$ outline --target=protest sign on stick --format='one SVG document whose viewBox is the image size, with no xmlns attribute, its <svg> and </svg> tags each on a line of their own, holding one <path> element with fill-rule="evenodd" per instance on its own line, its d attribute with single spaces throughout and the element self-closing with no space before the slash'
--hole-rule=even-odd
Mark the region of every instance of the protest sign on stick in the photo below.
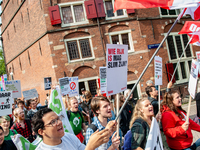
<svg viewBox="0 0 200 150">
<path fill-rule="evenodd" d="M 51 82 L 51 77 L 47 77 L 45 78 L 44 79 L 44 84 L 45 90 L 50 90 L 51 88 L 52 80 Z"/>
<path fill-rule="evenodd" d="M 70 89 L 69 93 L 69 97 L 71 97 L 79 95 L 79 88 L 78 77 L 71 77 L 67 78 L 69 79 L 69 89 L 70 87 L 69 91 Z"/>
<path fill-rule="evenodd" d="M 5 81 L 5 87 L 6 91 L 12 91 L 12 98 L 18 98 L 22 97 L 21 94 L 21 87 L 20 80 L 12 80 L 10 81 Z"/>
<path fill-rule="evenodd" d="M 106 67 L 99 67 L 100 83 L 101 94 L 102 94 L 106 93 L 107 89 L 106 76 Z"/>
<path fill-rule="evenodd" d="M 26 100 L 31 99 L 37 97 L 38 99 L 38 94 L 36 89 L 34 87 L 34 89 L 23 91 L 22 92 L 23 96 L 25 99 Z"/>
<path fill-rule="evenodd" d="M 66 95 L 69 94 L 70 89 L 69 85 L 69 81 L 68 77 L 63 77 L 65 78 L 60 78 L 59 81 L 61 91 L 62 95 Z"/>
<path fill-rule="evenodd" d="M 107 80 L 107 95 L 111 95 L 119 93 L 127 89 L 127 74 L 128 56 L 128 45 L 111 44 L 107 44 L 107 70 L 106 68 L 107 76 L 106 74 Z"/>
<path fill-rule="evenodd" d="M 0 112 L 1 116 L 4 116 L 12 114 L 12 106 L 13 100 L 12 95 L 12 91 L 1 91 L 0 94 Z"/>
</svg>

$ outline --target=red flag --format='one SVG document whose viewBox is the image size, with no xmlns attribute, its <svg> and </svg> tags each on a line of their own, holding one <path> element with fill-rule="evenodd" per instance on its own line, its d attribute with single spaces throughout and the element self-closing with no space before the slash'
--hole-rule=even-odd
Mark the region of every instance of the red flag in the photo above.
<svg viewBox="0 0 200 150">
<path fill-rule="evenodd" d="M 161 7 L 168 7 L 170 9 L 176 9 L 192 7 L 197 7 L 197 5 L 200 1 L 200 0 L 115 0 L 114 8 L 114 12 L 115 11 L 119 9 L 139 9 L 144 8 Z"/>
<path fill-rule="evenodd" d="M 200 42 L 200 21 L 186 21 L 183 27 L 179 33 L 180 34 L 186 34 L 192 38 L 191 42 L 189 43 L 193 43 Z"/>
<path fill-rule="evenodd" d="M 199 20 L 200 18 L 200 2 L 199 4 L 198 2 L 197 7 L 190 7 L 186 9 L 188 10 L 185 11 L 184 15 L 189 14 L 193 20 Z"/>
</svg>

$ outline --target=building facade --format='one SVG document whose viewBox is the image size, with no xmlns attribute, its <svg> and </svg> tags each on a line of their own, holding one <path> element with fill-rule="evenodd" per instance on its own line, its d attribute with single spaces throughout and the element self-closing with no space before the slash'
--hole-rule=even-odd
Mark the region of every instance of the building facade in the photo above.
<svg viewBox="0 0 200 150">
<path fill-rule="evenodd" d="M 131 89 L 141 73 L 156 49 L 157 48 L 150 48 L 151 45 L 160 43 L 177 17 L 181 10 L 168 10 L 157 8 L 130 10 L 118 10 L 113 14 L 114 0 L 91 0 L 87 1 L 79 0 L 3 0 L 1 4 L 2 10 L 1 16 L 2 20 L 1 30 L 2 32 L 3 46 L 8 75 L 11 80 L 11 73 L 15 80 L 21 80 L 22 91 L 36 88 L 40 96 L 42 102 L 46 99 L 45 95 L 49 92 L 44 90 L 44 77 L 51 77 L 53 84 L 58 83 L 58 79 L 67 76 L 71 77 L 74 76 L 79 76 L 79 88 L 84 88 L 89 91 L 94 95 L 98 87 L 99 67 L 106 65 L 106 43 L 117 44 L 127 44 L 129 49 L 128 52 L 128 70 L 127 85 Z M 188 40 L 188 35 L 178 35 L 186 20 L 192 20 L 188 16 L 182 18 L 176 25 L 163 45 L 158 54 L 163 60 L 163 84 L 160 89 L 165 89 L 168 82 L 168 75 L 172 73 L 167 71 L 166 67 L 171 63 L 175 66 Z M 195 57 L 195 52 L 200 49 L 196 46 L 189 46 L 187 49 L 175 75 L 176 79 L 176 86 L 184 94 L 189 78 L 189 71 L 192 58 Z M 137 99 L 145 91 L 146 81 L 150 79 L 154 80 L 154 64 L 152 62 L 134 92 L 134 97 Z"/>
</svg>

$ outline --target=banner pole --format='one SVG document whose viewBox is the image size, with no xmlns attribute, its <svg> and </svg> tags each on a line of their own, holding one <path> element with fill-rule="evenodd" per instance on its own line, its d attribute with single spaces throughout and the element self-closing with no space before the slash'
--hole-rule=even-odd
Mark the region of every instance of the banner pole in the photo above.
<svg viewBox="0 0 200 150">
<path fill-rule="evenodd" d="M 136 82 L 133 87 L 131 91 L 125 101 L 120 110 L 118 115 L 116 116 L 115 121 L 118 121 L 116 120 L 120 117 L 119 116 L 124 108 L 127 102 L 131 95 L 131 94 L 135 89 L 137 85 L 143 76 L 149 66 L 156 55 L 166 39 L 167 38 L 174 27 L 180 19 L 181 18 L 183 13 L 185 10 L 184 8 L 181 13 L 179 15 L 175 21 L 172 25 L 171 27 L 164 38 L 161 42 L 160 44 L 152 56 L 148 63 L 144 69 Z"/>
<path fill-rule="evenodd" d="M 158 114 L 160 111 L 160 103 L 161 105 L 160 100 L 160 85 L 158 85 L 158 97 L 159 105 L 159 109 Z M 156 115 L 155 113 L 154 115 Z"/>
<path fill-rule="evenodd" d="M 186 122 L 189 123 L 189 116 L 190 112 L 191 100 L 192 99 L 190 95 L 189 101 L 187 114 Z"/>
<path fill-rule="evenodd" d="M 119 93 L 116 95 L 117 97 L 116 105 L 117 103 L 116 108 L 116 115 L 120 114 L 119 113 L 119 104 L 120 102 L 119 97 Z M 119 135 L 119 118 L 117 121 L 117 138 Z"/>
<path fill-rule="evenodd" d="M 191 41 L 193 37 L 193 35 L 188 42 L 180 57 L 178 62 L 174 71 L 171 79 L 170 81 L 171 83 L 173 79 L 176 71 L 180 62 L 181 58 L 182 58 L 184 53 Z"/>
</svg>

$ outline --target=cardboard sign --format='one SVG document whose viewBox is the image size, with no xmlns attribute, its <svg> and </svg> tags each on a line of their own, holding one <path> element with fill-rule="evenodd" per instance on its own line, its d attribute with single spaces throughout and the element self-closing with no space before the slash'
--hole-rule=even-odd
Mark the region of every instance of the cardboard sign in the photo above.
<svg viewBox="0 0 200 150">
<path fill-rule="evenodd" d="M 155 73 L 154 72 L 155 78 L 155 85 L 162 85 L 162 58 L 158 56 L 155 56 L 154 61 L 154 67 L 155 67 L 154 69 Z"/>
<path fill-rule="evenodd" d="M 193 59 L 192 58 L 192 62 L 191 69 L 189 82 L 188 89 L 189 92 L 191 97 L 194 99 L 195 97 L 196 91 L 196 87 L 198 75 L 199 63 Z"/>
<path fill-rule="evenodd" d="M 51 83 L 52 85 L 51 78 L 52 77 L 48 77 L 44 78 L 44 84 L 45 90 L 47 90 L 51 89 Z"/>
<path fill-rule="evenodd" d="M 25 99 L 26 100 L 31 99 L 37 97 L 38 99 L 38 94 L 36 89 L 35 88 L 30 90 L 24 91 L 22 91 L 23 95 Z"/>
<path fill-rule="evenodd" d="M 0 112 L 1 116 L 3 116 L 7 115 L 12 114 L 12 106 L 13 100 L 12 95 L 12 91 L 5 91 L 7 92 L 2 91 L 1 93 L 0 91 Z"/>
<path fill-rule="evenodd" d="M 60 78 L 59 81 L 61 92 L 62 96 L 65 95 L 69 94 L 70 90 L 69 85 L 69 81 L 68 77 L 63 77 L 65 78 Z"/>
<path fill-rule="evenodd" d="M 79 88 L 78 77 L 71 77 L 67 78 L 69 79 L 69 86 L 70 90 L 69 93 L 69 97 L 71 97 L 79 95 Z"/>
<path fill-rule="evenodd" d="M 21 94 L 21 87 L 20 80 L 13 80 L 11 81 L 5 81 L 5 87 L 6 91 L 12 91 L 12 98 L 18 98 L 22 97 Z"/>
<path fill-rule="evenodd" d="M 99 67 L 100 83 L 101 94 L 102 94 L 106 93 L 107 89 L 106 76 L 106 67 Z"/>
<path fill-rule="evenodd" d="M 148 137 L 146 145 L 145 150 L 163 150 L 163 145 L 161 136 L 159 126 L 156 119 L 153 117 L 153 119 L 151 125 L 150 131 Z"/>
<path fill-rule="evenodd" d="M 106 68 L 107 73 L 106 78 L 107 76 L 107 96 L 119 93 L 127 89 L 127 74 L 128 56 L 128 45 L 109 44 L 107 44 L 107 70 Z"/>
</svg>

